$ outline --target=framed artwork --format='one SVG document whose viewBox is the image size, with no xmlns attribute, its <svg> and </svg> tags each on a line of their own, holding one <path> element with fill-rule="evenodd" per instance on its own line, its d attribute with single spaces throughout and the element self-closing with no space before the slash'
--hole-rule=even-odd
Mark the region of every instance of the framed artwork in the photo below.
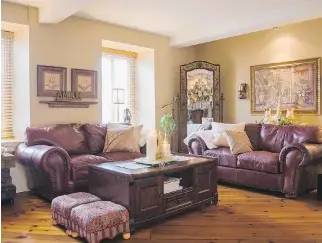
<svg viewBox="0 0 322 243">
<path fill-rule="evenodd" d="M 321 97 L 320 84 L 320 58 L 310 58 L 312 59 L 299 60 L 287 62 L 268 64 L 253 66 L 250 67 L 251 84 L 251 114 L 263 113 L 265 109 L 271 108 L 275 110 L 278 100 L 281 99 L 281 109 L 294 108 L 296 113 L 301 114 L 305 114 L 320 115 Z"/>
<path fill-rule="evenodd" d="M 78 69 L 71 69 L 71 90 L 76 92 L 80 92 L 82 98 L 97 98 L 97 71 Z"/>
<path fill-rule="evenodd" d="M 66 90 L 67 82 L 67 68 L 61 67 L 45 66 L 41 65 L 37 65 L 37 96 L 48 97 L 56 97 L 57 92 L 60 91 L 64 91 Z"/>
</svg>

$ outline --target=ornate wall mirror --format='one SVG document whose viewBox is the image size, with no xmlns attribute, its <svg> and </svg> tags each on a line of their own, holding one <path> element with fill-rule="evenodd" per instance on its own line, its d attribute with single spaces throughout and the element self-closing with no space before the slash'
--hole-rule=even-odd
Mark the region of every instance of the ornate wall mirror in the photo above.
<svg viewBox="0 0 322 243">
<path fill-rule="evenodd" d="M 204 61 L 196 61 L 191 63 L 180 66 L 180 89 L 179 112 L 179 121 L 178 148 L 179 152 L 187 152 L 187 147 L 183 141 L 189 134 L 201 129 L 201 127 L 210 126 L 211 122 L 223 122 L 223 94 L 220 93 L 220 66 L 216 64 L 212 64 Z"/>
</svg>

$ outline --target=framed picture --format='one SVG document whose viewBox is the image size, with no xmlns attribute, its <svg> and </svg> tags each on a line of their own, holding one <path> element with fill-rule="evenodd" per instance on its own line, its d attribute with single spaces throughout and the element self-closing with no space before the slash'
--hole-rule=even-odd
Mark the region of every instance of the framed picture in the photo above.
<svg viewBox="0 0 322 243">
<path fill-rule="evenodd" d="M 82 98 L 97 98 L 97 71 L 78 69 L 71 69 L 71 90 L 76 92 L 80 92 Z"/>
<path fill-rule="evenodd" d="M 253 66 L 250 67 L 251 85 L 251 114 L 263 113 L 265 109 L 271 108 L 275 109 L 280 98 L 282 109 L 294 108 L 296 113 L 301 114 L 305 114 L 320 115 L 321 98 L 320 83 L 320 58 L 310 58 L 312 59 L 299 60 L 287 62 L 269 64 Z"/>
<path fill-rule="evenodd" d="M 61 67 L 45 66 L 41 65 L 37 65 L 37 96 L 48 97 L 56 97 L 57 91 L 64 91 L 66 90 L 67 82 L 67 68 Z"/>
</svg>

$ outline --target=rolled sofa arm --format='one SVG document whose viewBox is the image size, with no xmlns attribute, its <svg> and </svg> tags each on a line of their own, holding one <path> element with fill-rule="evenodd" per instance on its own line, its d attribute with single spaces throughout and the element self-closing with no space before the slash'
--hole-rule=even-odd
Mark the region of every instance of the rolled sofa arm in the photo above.
<svg viewBox="0 0 322 243">
<path fill-rule="evenodd" d="M 280 169 L 284 176 L 284 182 L 283 191 L 290 197 L 297 197 L 301 192 L 301 187 L 304 185 L 301 185 L 301 176 L 304 174 L 299 170 L 302 170 L 304 166 L 313 165 L 320 163 L 322 164 L 322 144 L 305 144 L 297 143 L 284 147 L 280 153 L 279 159 L 280 163 Z M 314 180 L 315 178 L 311 178 Z"/>
<path fill-rule="evenodd" d="M 24 144 L 20 144 L 17 149 L 15 153 L 18 158 L 18 162 L 25 166 L 33 167 L 44 172 L 50 179 L 52 185 L 53 191 L 53 197 L 64 194 L 68 192 L 68 186 L 70 170 L 70 158 L 67 152 L 63 148 L 44 145 L 37 145 L 28 147 Z"/>
<path fill-rule="evenodd" d="M 188 141 L 188 150 L 190 154 L 201 155 L 207 150 L 207 147 L 204 141 L 201 137 L 197 136 L 192 138 Z"/>
</svg>

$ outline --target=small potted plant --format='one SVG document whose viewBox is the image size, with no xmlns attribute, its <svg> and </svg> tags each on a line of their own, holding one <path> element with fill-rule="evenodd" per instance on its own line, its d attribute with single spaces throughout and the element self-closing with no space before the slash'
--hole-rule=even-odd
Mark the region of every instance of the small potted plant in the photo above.
<svg viewBox="0 0 322 243">
<path fill-rule="evenodd" d="M 161 130 L 164 134 L 163 144 L 162 144 L 165 155 L 165 156 L 169 156 L 170 152 L 171 137 L 176 128 L 176 124 L 174 118 L 169 114 L 165 114 L 161 119 Z"/>
</svg>

